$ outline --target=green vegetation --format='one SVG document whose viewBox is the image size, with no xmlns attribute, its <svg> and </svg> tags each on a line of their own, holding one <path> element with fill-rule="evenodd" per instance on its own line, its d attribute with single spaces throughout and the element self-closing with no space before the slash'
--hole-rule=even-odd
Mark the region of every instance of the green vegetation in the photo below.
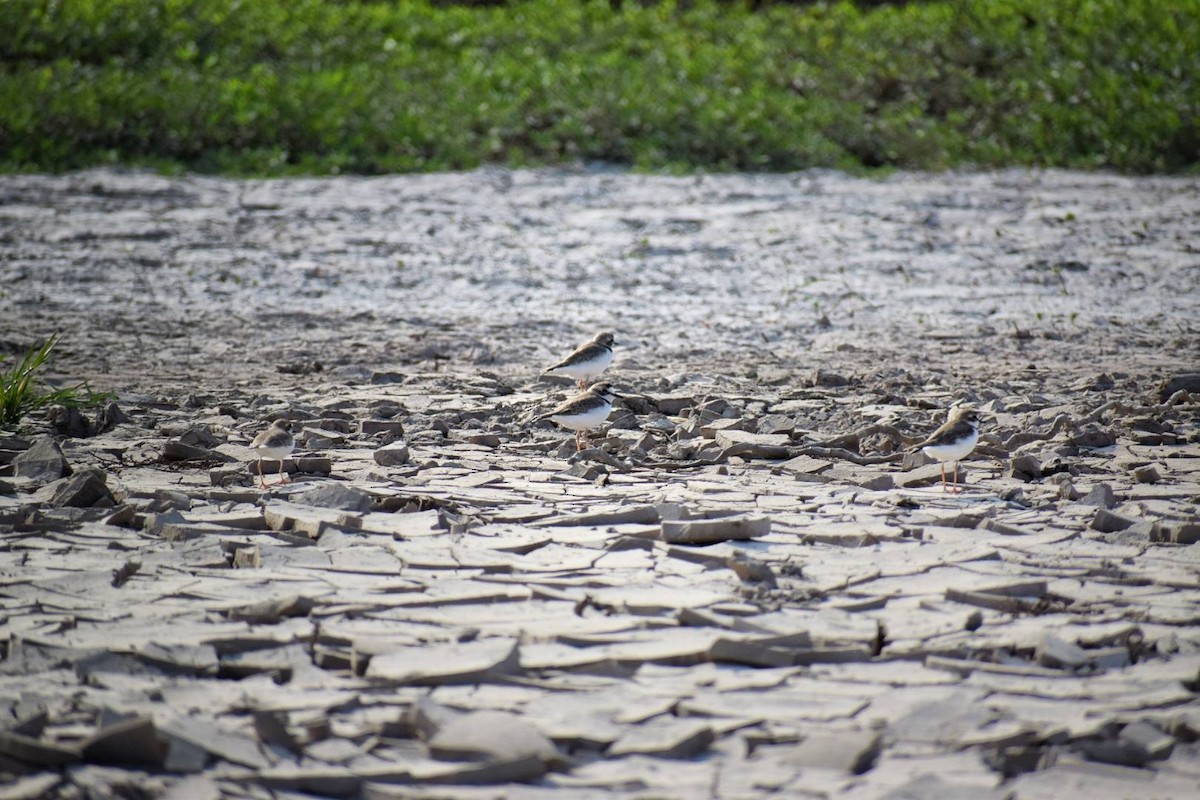
<svg viewBox="0 0 1200 800">
<path fill-rule="evenodd" d="M 6 0 L 0 4 L 0 169 L 60 169 L 115 162 L 254 174 L 406 171 L 469 168 L 488 161 L 520 165 L 596 159 L 649 169 L 786 170 L 813 166 L 929 168 L 1023 164 L 1115 169 L 1136 172 L 1195 170 L 1200 161 L 1200 86 L 1195 57 L 1200 35 L 1200 0 L 957 0 L 859 8 L 848 3 L 801 5 L 692 2 L 626 3 L 618 11 L 602 0 L 515 0 L 485 7 L 396 0 Z"/>
<path fill-rule="evenodd" d="M 40 391 L 34 380 L 34 374 L 45 365 L 51 352 L 58 340 L 57 333 L 42 344 L 27 351 L 18 363 L 9 369 L 0 369 L 0 427 L 13 427 L 26 415 L 47 406 L 87 407 L 96 405 L 110 398 L 108 394 L 92 392 L 84 382 L 71 387 Z"/>
</svg>

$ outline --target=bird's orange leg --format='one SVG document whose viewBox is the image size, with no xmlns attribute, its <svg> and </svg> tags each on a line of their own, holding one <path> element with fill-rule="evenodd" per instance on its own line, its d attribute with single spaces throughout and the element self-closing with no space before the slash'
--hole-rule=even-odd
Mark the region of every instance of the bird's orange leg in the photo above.
<svg viewBox="0 0 1200 800">
<path fill-rule="evenodd" d="M 286 484 L 291 482 L 289 477 L 286 476 L 284 472 L 284 460 L 280 458 L 279 463 L 279 467 L 281 479 L 278 483 L 281 484 Z"/>
<path fill-rule="evenodd" d="M 945 471 L 945 466 L 944 462 L 940 462 L 941 483 L 941 487 L 944 494 L 947 490 Z"/>
<path fill-rule="evenodd" d="M 267 490 L 268 486 L 265 482 L 265 479 L 263 475 L 262 459 L 260 458 L 258 461 L 258 472 L 260 479 L 260 488 Z"/>
</svg>

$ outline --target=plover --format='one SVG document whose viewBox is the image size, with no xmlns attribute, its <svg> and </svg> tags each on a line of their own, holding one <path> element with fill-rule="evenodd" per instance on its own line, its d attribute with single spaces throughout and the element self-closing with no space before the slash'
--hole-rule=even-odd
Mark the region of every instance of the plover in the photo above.
<svg viewBox="0 0 1200 800">
<path fill-rule="evenodd" d="M 600 382 L 574 397 L 562 403 L 551 411 L 538 417 L 536 421 L 550 419 L 565 428 L 576 432 L 577 451 L 582 450 L 586 439 L 586 432 L 601 425 L 610 415 L 614 398 L 619 396 L 607 382 Z"/>
<path fill-rule="evenodd" d="M 613 347 L 616 343 L 612 332 L 603 331 L 596 334 L 593 339 L 579 347 L 563 360 L 544 371 L 548 373 L 557 373 L 576 379 L 580 389 L 584 389 L 589 381 L 597 377 L 611 364 L 613 357 Z"/>
<path fill-rule="evenodd" d="M 952 494 L 960 491 L 957 479 L 957 471 L 958 461 L 967 455 L 974 449 L 979 437 L 979 420 L 975 407 L 968 405 L 962 405 L 951 408 L 947 421 L 930 435 L 927 439 L 911 448 L 910 452 L 921 450 L 941 463 L 942 491 L 947 491 L 946 485 L 945 466 L 949 461 L 954 463 Z"/>
<path fill-rule="evenodd" d="M 281 478 L 279 484 L 288 483 L 289 479 L 283 475 L 283 463 L 285 458 L 292 453 L 295 447 L 295 439 L 292 432 L 292 422 L 288 420 L 276 420 L 269 429 L 257 435 L 249 446 L 254 452 L 258 460 L 258 469 L 260 480 L 260 488 L 268 488 L 262 473 L 262 463 L 264 459 L 279 461 Z"/>
</svg>

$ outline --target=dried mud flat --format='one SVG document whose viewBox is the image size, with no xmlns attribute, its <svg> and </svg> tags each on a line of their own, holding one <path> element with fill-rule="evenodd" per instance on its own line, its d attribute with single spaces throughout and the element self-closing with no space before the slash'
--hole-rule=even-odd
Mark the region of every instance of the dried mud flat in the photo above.
<svg viewBox="0 0 1200 800">
<path fill-rule="evenodd" d="M 0 441 L 0 798 L 363 796 L 369 798 L 1177 798 L 1193 796 L 1200 776 L 1200 179 L 1015 172 L 851 178 L 837 173 L 669 178 L 606 171 L 478 171 L 469 174 L 248 182 L 113 171 L 0 178 L 0 351 L 11 355 L 60 330 L 55 376 L 115 393 L 99 412 L 48 411 Z M 570 434 L 530 420 L 571 388 L 539 370 L 602 327 L 617 332 L 617 358 L 607 375 L 626 395 L 591 448 L 576 456 Z M 936 467 L 903 452 L 964 399 L 984 412 L 983 443 L 964 464 L 965 493 L 941 494 Z M 248 469 L 246 442 L 279 416 L 297 421 L 300 446 L 284 466 L 293 482 L 261 492 Z"/>
</svg>

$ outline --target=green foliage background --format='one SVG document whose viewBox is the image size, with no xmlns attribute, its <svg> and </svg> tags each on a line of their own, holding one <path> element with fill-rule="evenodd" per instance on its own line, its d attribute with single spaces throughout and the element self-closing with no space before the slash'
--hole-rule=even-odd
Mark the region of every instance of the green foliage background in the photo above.
<svg viewBox="0 0 1200 800">
<path fill-rule="evenodd" d="M 253 174 L 410 171 L 468 168 L 488 161 L 519 165 L 598 159 L 649 169 L 786 170 L 816 166 L 929 168 L 1023 164 L 1115 169 L 1136 172 L 1195 170 L 1200 160 L 1200 0 L 967 0 L 862 8 L 846 3 L 759 7 L 712 1 L 610 4 L 577 0 L 520 0 L 489 6 L 348 0 L 6 0 L 0 4 L 0 168 L 57 170 L 113 162 Z"/>
</svg>

